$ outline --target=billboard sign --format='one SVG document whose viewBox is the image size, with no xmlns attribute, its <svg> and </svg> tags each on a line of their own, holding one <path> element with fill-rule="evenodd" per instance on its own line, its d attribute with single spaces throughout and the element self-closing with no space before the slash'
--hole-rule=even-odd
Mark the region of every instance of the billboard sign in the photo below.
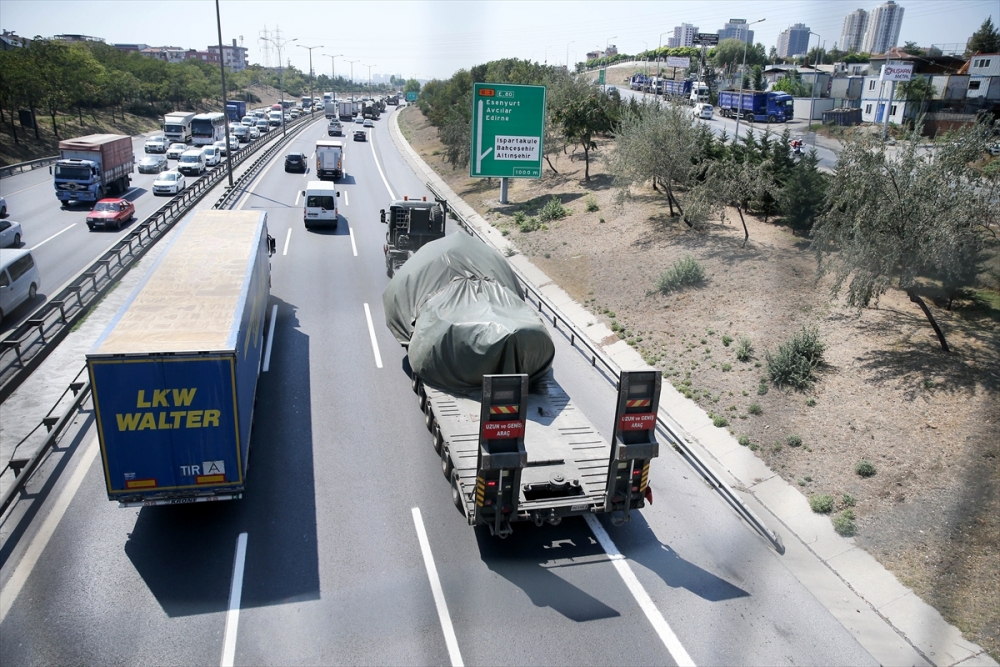
<svg viewBox="0 0 1000 667">
<path fill-rule="evenodd" d="M 474 83 L 471 136 L 470 178 L 540 178 L 542 173 L 546 88 L 542 86 L 484 83 Z"/>
<path fill-rule="evenodd" d="M 666 66 L 670 67 L 681 68 L 690 68 L 690 57 L 675 57 L 671 56 L 666 58 Z"/>
<path fill-rule="evenodd" d="M 910 63 L 889 62 L 881 67 L 880 81 L 903 82 L 911 80 L 915 63 L 909 62 Z"/>
</svg>

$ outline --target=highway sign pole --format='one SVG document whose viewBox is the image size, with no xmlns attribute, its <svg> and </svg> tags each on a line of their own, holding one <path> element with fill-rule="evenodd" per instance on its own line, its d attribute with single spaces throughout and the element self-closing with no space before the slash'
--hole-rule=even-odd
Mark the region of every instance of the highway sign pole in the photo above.
<svg viewBox="0 0 1000 667">
<path fill-rule="evenodd" d="M 509 178 L 541 178 L 542 170 L 546 93 L 545 86 L 482 83 L 475 83 L 473 93 L 472 124 L 470 134 L 470 178 L 499 178 L 501 182 L 500 203 L 508 203 Z"/>
</svg>

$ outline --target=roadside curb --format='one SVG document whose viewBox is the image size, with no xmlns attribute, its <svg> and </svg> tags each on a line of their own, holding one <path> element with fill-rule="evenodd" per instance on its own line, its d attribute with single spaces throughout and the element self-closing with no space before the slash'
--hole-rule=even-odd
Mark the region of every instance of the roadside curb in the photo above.
<svg viewBox="0 0 1000 667">
<path fill-rule="evenodd" d="M 774 472 L 723 428 L 716 428 L 707 415 L 695 402 L 685 398 L 668 381 L 661 386 L 660 415 L 676 426 L 688 444 L 713 461 L 723 477 L 759 515 L 774 517 L 770 527 L 781 535 L 788 549 L 781 562 L 830 612 L 875 659 L 884 665 L 999 666 L 981 647 L 962 638 L 961 632 L 909 589 L 852 539 L 837 535 L 828 517 L 813 513 L 804 495 Z M 521 254 L 512 255 L 509 260 L 615 363 L 623 368 L 636 369 L 648 368 L 638 352 L 620 340 L 606 346 L 601 342 L 613 333 Z M 389 122 L 390 137 L 412 169 L 446 196 L 452 206 L 501 252 L 512 247 L 510 242 L 462 199 L 428 166 L 400 133 L 396 112 Z"/>
</svg>

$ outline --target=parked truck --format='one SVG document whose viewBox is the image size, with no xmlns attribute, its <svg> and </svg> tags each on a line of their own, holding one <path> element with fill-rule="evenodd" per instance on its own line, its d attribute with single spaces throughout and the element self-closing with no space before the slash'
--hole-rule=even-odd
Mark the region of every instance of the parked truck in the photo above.
<svg viewBox="0 0 1000 667">
<path fill-rule="evenodd" d="M 689 80 L 678 81 L 674 80 L 663 80 L 661 84 L 662 93 L 665 99 L 678 99 L 683 98 L 686 103 L 690 96 L 693 82 Z"/>
<path fill-rule="evenodd" d="M 339 119 L 349 121 L 353 119 L 353 102 L 346 100 L 336 102 L 338 109 L 338 115 Z"/>
<path fill-rule="evenodd" d="M 230 122 L 239 123 L 246 114 L 247 104 L 245 101 L 228 101 L 226 104 L 226 113 Z"/>
<path fill-rule="evenodd" d="M 269 289 L 269 258 L 274 249 L 264 212 L 204 210 L 189 217 L 145 280 L 138 285 L 87 356 L 107 493 L 121 507 L 191 503 L 241 498 L 244 491 Z"/>
<path fill-rule="evenodd" d="M 95 134 L 59 142 L 59 158 L 54 165 L 54 186 L 58 200 L 67 204 L 73 202 L 96 202 L 111 193 L 122 194 L 129 189 L 130 175 L 134 170 L 134 157 L 131 137 L 112 134 Z"/>
<path fill-rule="evenodd" d="M 400 200 L 395 200 L 391 203 L 388 214 L 384 208 L 380 211 L 382 223 L 388 225 L 384 250 L 387 274 L 390 278 L 416 252 L 426 244 L 444 237 L 447 215 L 447 202 L 443 200 L 427 201 L 426 196 L 416 200 L 405 196 Z"/>
<path fill-rule="evenodd" d="M 661 379 L 659 371 L 621 372 L 613 435 L 608 442 L 582 413 L 552 375 L 555 346 L 537 312 L 525 302 L 521 285 L 501 254 L 462 232 L 426 244 L 392 279 L 382 296 L 387 325 L 407 351 L 412 382 L 445 477 L 451 485 L 452 501 L 471 526 L 487 525 L 494 536 L 507 538 L 517 520 L 556 525 L 565 517 L 607 513 L 613 525 L 620 525 L 653 498 L 648 481 L 650 462 L 660 453 L 655 434 Z"/>
<path fill-rule="evenodd" d="M 316 162 L 315 171 L 318 180 L 335 180 L 344 176 L 343 163 L 343 141 L 322 139 L 316 142 L 315 151 L 315 158 Z"/>
<path fill-rule="evenodd" d="M 741 105 L 741 93 L 737 91 L 720 91 L 717 106 L 720 114 L 729 117 L 741 116 L 749 121 L 785 122 L 793 119 L 794 103 L 791 95 L 781 92 L 765 92 L 751 91 L 743 92 Z"/>
<path fill-rule="evenodd" d="M 192 112 L 173 112 L 165 115 L 163 121 L 163 126 L 164 136 L 172 143 L 190 143 L 192 139 L 192 122 L 196 114 Z"/>
</svg>

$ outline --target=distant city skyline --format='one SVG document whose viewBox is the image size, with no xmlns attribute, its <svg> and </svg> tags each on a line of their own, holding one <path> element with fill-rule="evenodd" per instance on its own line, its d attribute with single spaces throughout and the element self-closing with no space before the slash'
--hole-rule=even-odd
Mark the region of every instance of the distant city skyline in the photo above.
<svg viewBox="0 0 1000 667">
<path fill-rule="evenodd" d="M 289 40 L 282 50 L 282 59 L 303 71 L 309 71 L 309 52 L 297 46 L 322 46 L 313 52 L 314 71 L 330 73 L 332 60 L 319 54 L 335 55 L 336 74 L 350 76 L 350 60 L 355 60 L 354 79 L 367 80 L 370 64 L 373 81 L 376 75 L 424 78 L 449 78 L 455 71 L 500 58 L 522 58 L 555 65 L 580 62 L 589 51 L 603 51 L 607 43 L 616 44 L 619 52 L 633 54 L 667 44 L 676 27 L 686 23 L 701 32 L 717 34 L 734 18 L 754 22 L 754 41 L 769 50 L 778 43 L 778 34 L 799 22 L 821 37 L 812 37 L 811 45 L 830 49 L 841 40 L 846 16 L 860 8 L 871 15 L 882 0 L 761 0 L 752 4 L 733 0 L 649 2 L 514 2 L 485 0 L 474 2 L 328 2 L 320 1 L 265 3 L 242 0 L 221 0 L 223 42 L 228 46 L 234 39 L 248 50 L 249 63 L 266 64 L 260 33 L 280 27 L 283 38 Z M 28 38 L 74 32 L 99 37 L 111 43 L 138 43 L 201 50 L 218 43 L 215 19 L 215 3 L 210 0 L 146 0 L 130 3 L 105 0 L 0 0 L 0 28 Z M 989 15 L 1000 25 L 1000 9 L 996 0 L 896 0 L 905 13 L 897 43 L 912 41 L 923 47 L 936 45 L 959 50 Z M 390 24 L 378 19 L 382 17 L 392 17 Z"/>
</svg>

